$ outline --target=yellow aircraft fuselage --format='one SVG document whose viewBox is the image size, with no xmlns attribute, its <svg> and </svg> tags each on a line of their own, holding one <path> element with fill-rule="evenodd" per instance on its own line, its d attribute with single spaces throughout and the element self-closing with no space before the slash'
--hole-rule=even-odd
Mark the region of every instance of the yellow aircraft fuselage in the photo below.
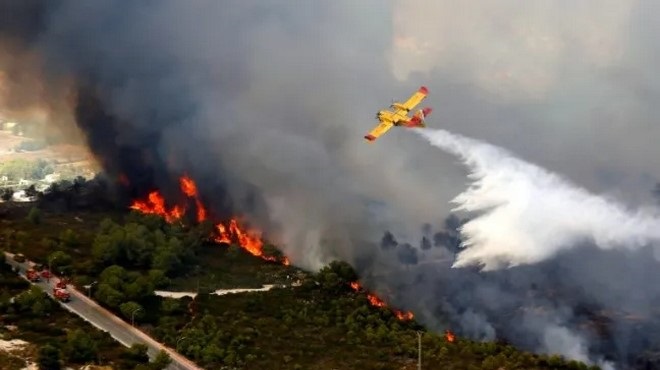
<svg viewBox="0 0 660 370">
<path fill-rule="evenodd" d="M 425 98 L 428 93 L 428 89 L 422 85 L 405 103 L 395 102 L 389 107 L 393 110 L 380 110 L 375 117 L 379 120 L 379 124 L 363 137 L 368 141 L 372 142 L 389 130 L 392 126 L 421 127 L 425 127 L 424 118 L 433 110 L 427 107 L 419 111 L 412 117 L 408 116 L 409 112 Z"/>
<path fill-rule="evenodd" d="M 410 118 L 407 113 L 409 112 L 406 110 L 388 111 L 390 110 L 382 110 L 378 112 L 378 119 L 381 121 L 386 121 L 391 123 L 396 126 L 401 124 L 399 122 L 407 122 Z"/>
</svg>

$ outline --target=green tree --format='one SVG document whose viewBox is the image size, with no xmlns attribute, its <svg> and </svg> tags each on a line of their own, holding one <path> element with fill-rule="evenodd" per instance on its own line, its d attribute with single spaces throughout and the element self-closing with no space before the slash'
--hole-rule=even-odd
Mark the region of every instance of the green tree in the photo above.
<svg viewBox="0 0 660 370">
<path fill-rule="evenodd" d="M 16 297 L 15 302 L 21 312 L 29 312 L 36 316 L 42 316 L 48 313 L 52 310 L 53 306 L 47 295 L 37 286 L 32 286 L 30 289 L 22 293 Z"/>
<path fill-rule="evenodd" d="M 202 359 L 206 363 L 216 363 L 222 361 L 225 355 L 225 351 L 219 347 L 216 343 L 212 342 L 205 346 L 201 353 Z"/>
<path fill-rule="evenodd" d="M 96 359 L 96 355 L 98 348 L 97 344 L 86 332 L 81 329 L 78 329 L 67 333 L 67 341 L 64 350 L 65 357 L 70 361 L 77 363 L 82 363 Z"/>
<path fill-rule="evenodd" d="M 176 271 L 181 265 L 181 261 L 175 252 L 171 250 L 161 249 L 157 251 L 153 261 L 152 268 L 164 271 L 167 273 L 171 273 Z"/>
<path fill-rule="evenodd" d="M 149 370 L 149 368 L 144 366 L 148 363 L 149 359 L 147 352 L 147 346 L 141 343 L 135 343 L 129 348 L 124 350 L 124 352 L 120 355 L 121 359 L 118 364 L 117 369 L 120 370 Z"/>
<path fill-rule="evenodd" d="M 49 238 L 45 237 L 41 239 L 40 244 L 48 250 L 50 250 L 54 249 L 58 247 L 58 244 L 56 240 Z"/>
<path fill-rule="evenodd" d="M 60 357 L 60 353 L 58 349 L 52 345 L 46 344 L 39 349 L 37 361 L 40 370 L 61 370 Z"/>
<path fill-rule="evenodd" d="M 106 218 L 101 221 L 97 234 L 92 244 L 92 255 L 95 261 L 96 262 L 101 265 L 111 265 L 120 262 L 124 257 L 124 247 L 123 249 L 124 232 L 123 228 L 109 218 Z"/>
<path fill-rule="evenodd" d="M 342 261 L 332 261 L 329 266 L 330 270 L 336 273 L 342 282 L 347 283 L 353 282 L 358 280 L 358 276 L 356 272 L 351 265 L 346 262 Z"/>
<path fill-rule="evenodd" d="M 32 207 L 27 216 L 27 220 L 30 222 L 35 225 L 39 225 L 41 223 L 42 219 L 41 211 L 37 208 L 36 207 Z"/>
<path fill-rule="evenodd" d="M 71 264 L 73 260 L 71 256 L 65 252 L 61 251 L 55 251 L 48 256 L 48 260 L 52 269 L 56 270 L 60 267 L 72 265 Z"/>
<path fill-rule="evenodd" d="M 148 348 L 145 344 L 139 343 L 134 343 L 126 352 L 125 357 L 138 362 L 148 362 L 149 360 L 148 353 L 147 355 Z"/>
<path fill-rule="evenodd" d="M 144 317 L 145 311 L 141 305 L 132 301 L 128 301 L 130 302 L 122 303 L 119 308 L 123 316 L 128 320 L 135 319 L 133 320 L 138 321 Z"/>
<path fill-rule="evenodd" d="M 79 239 L 75 232 L 74 231 L 70 229 L 66 229 L 60 233 L 59 238 L 60 240 L 64 245 L 65 246 L 69 248 L 74 248 L 78 246 L 79 244 Z"/>
<path fill-rule="evenodd" d="M 318 275 L 318 280 L 320 284 L 323 289 L 328 291 L 335 292 L 341 289 L 343 285 L 338 275 L 334 272 L 328 269 L 329 270 L 321 270 Z"/>
<path fill-rule="evenodd" d="M 149 369 L 152 370 L 164 370 L 172 361 L 170 357 L 166 352 L 161 350 L 157 355 L 155 359 L 149 365 Z"/>
<path fill-rule="evenodd" d="M 128 272 L 122 267 L 117 265 L 113 265 L 108 267 L 102 271 L 99 277 L 99 282 L 102 283 L 107 284 L 111 287 L 118 290 L 123 291 L 123 286 L 128 277 Z"/>
<path fill-rule="evenodd" d="M 316 277 L 318 282 L 320 283 L 323 289 L 334 292 L 338 292 L 350 283 L 358 280 L 357 272 L 347 263 L 342 261 L 333 261 L 327 266 L 322 268 L 318 273 Z"/>
<path fill-rule="evenodd" d="M 124 283 L 123 288 L 127 299 L 132 300 L 140 300 L 148 296 L 153 294 L 154 290 L 153 286 L 150 281 L 148 277 L 142 276 L 136 273 L 136 276 Z"/>
<path fill-rule="evenodd" d="M 178 299 L 170 298 L 164 298 L 161 303 L 161 311 L 167 315 L 173 315 L 185 312 L 184 311 L 184 306 Z"/>
<path fill-rule="evenodd" d="M 11 201 L 13 197 L 14 193 L 14 190 L 11 188 L 7 188 L 2 190 L 2 194 L 0 195 L 0 199 L 1 199 L 6 202 Z"/>
<path fill-rule="evenodd" d="M 126 223 L 133 223 L 139 225 L 143 225 L 147 227 L 147 229 L 152 231 L 162 229 L 166 224 L 165 220 L 161 217 L 157 215 L 148 214 L 144 214 L 137 212 L 131 212 L 125 219 Z"/>
<path fill-rule="evenodd" d="M 153 269 L 148 272 L 148 277 L 150 281 L 154 288 L 164 288 L 170 285 L 171 281 L 166 275 L 164 271 L 156 269 Z"/>
<path fill-rule="evenodd" d="M 146 226 L 135 223 L 129 223 L 123 226 L 124 234 L 124 239 L 122 240 L 122 244 L 127 261 L 134 267 L 145 267 L 149 266 L 155 248 L 153 240 L 154 236 Z"/>
<path fill-rule="evenodd" d="M 104 283 L 99 283 L 94 294 L 96 299 L 112 308 L 116 308 L 117 307 L 126 300 L 125 296 L 123 292 L 114 288 L 108 284 Z"/>
</svg>

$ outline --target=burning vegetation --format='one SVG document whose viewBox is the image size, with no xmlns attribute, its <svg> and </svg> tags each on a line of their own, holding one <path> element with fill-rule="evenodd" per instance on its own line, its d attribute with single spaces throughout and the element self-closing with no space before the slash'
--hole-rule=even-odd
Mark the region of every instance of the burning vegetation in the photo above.
<svg viewBox="0 0 660 370">
<path fill-rule="evenodd" d="M 450 330 L 446 330 L 445 333 L 445 338 L 447 342 L 451 342 L 450 343 L 455 341 L 455 335 Z"/>
<path fill-rule="evenodd" d="M 388 306 L 384 301 L 375 295 L 364 290 L 358 282 L 356 281 L 350 283 L 351 288 L 357 292 L 365 291 L 367 295 L 367 299 L 372 306 L 380 308 L 384 308 Z M 408 311 L 393 310 L 393 312 L 398 319 L 404 321 L 408 321 L 413 319 L 414 315 L 412 312 Z"/>
<path fill-rule="evenodd" d="M 199 196 L 195 182 L 188 175 L 184 175 L 179 178 L 180 191 L 191 201 L 185 201 L 170 207 L 168 207 L 162 194 L 157 190 L 150 192 L 145 200 L 134 200 L 129 208 L 147 214 L 161 215 L 168 223 L 180 222 L 187 213 L 191 204 L 193 204 L 197 223 L 207 221 L 208 213 Z M 291 264 L 287 257 L 275 257 L 264 254 L 264 244 L 261 232 L 253 228 L 249 229 L 241 225 L 237 218 L 232 218 L 225 222 L 215 222 L 215 234 L 210 238 L 220 244 L 230 244 L 234 243 L 251 254 L 262 259 L 287 265 Z"/>
<path fill-rule="evenodd" d="M 150 192 L 145 200 L 134 200 L 129 208 L 147 214 L 154 214 L 162 217 L 169 223 L 180 222 L 189 210 L 189 206 L 193 204 L 197 222 L 203 222 L 207 220 L 208 214 L 207 210 L 199 196 L 195 182 L 188 175 L 182 175 L 179 180 L 180 191 L 191 201 L 181 202 L 169 208 L 162 194 L 157 190 Z M 277 257 L 264 254 L 264 242 L 260 231 L 242 226 L 236 217 L 226 222 L 216 222 L 211 240 L 221 244 L 236 244 L 252 255 L 268 261 L 277 262 L 287 266 L 291 263 L 286 256 Z M 365 291 L 370 305 L 379 308 L 384 308 L 388 305 L 380 298 L 374 294 L 364 290 L 358 282 L 354 281 L 350 283 L 351 288 L 357 292 Z M 394 314 L 399 320 L 408 321 L 414 319 L 414 314 L 409 311 L 392 310 Z"/>
<path fill-rule="evenodd" d="M 222 282 L 244 273 L 246 280 L 234 280 L 230 283 L 242 284 L 249 279 L 260 285 L 265 284 L 261 277 L 278 279 L 295 269 L 272 263 L 260 263 L 246 253 L 233 253 L 241 248 L 204 248 L 213 229 L 211 224 L 182 227 L 176 223 L 167 223 L 164 218 L 146 217 L 138 212 L 128 215 L 119 223 L 98 212 L 54 213 L 45 210 L 41 223 L 32 225 L 23 211 L 12 216 L 8 228 L 28 230 L 23 237 L 3 233 L 11 249 L 39 262 L 53 261 L 53 270 L 66 269 L 82 283 L 97 282 L 89 295 L 125 320 L 135 319 L 136 325 L 204 368 L 271 368 L 285 359 L 287 368 L 312 368 L 322 370 L 363 368 L 367 369 L 384 368 L 411 369 L 418 356 L 417 330 L 421 328 L 415 321 L 399 321 L 390 309 L 376 309 L 372 306 L 388 307 L 382 300 L 365 291 L 358 282 L 357 272 L 346 262 L 335 261 L 314 274 L 300 274 L 303 283 L 297 289 L 273 289 L 266 293 L 224 295 L 204 294 L 176 299 L 154 296 L 154 289 L 182 288 L 181 284 L 199 284 L 200 275 L 192 274 L 194 264 L 200 264 L 202 284 L 219 282 L 203 272 L 223 271 Z M 557 357 L 525 353 L 503 343 L 452 340 L 442 333 L 427 333 L 422 338 L 423 362 L 435 368 L 534 369 L 588 369 Z M 15 310 L 22 315 L 7 315 L 19 326 L 27 320 L 27 327 L 40 329 L 39 317 L 43 317 L 44 304 L 22 307 L 21 299 L 9 303 L 12 294 L 0 299 L 0 308 Z M 88 354 L 104 356 L 107 340 L 93 337 L 83 341 L 99 350 Z M 44 238 L 63 242 L 62 246 L 42 245 Z M 50 342 L 52 333 L 36 332 L 38 337 Z M 79 249 L 81 254 L 72 259 L 73 248 Z M 63 227 L 71 228 L 70 232 L 59 235 Z M 7 265 L 6 273 L 18 279 Z M 266 282 L 280 284 L 287 281 L 283 279 Z M 74 352 L 62 351 L 63 358 Z M 188 216 L 197 215 L 189 207 Z M 75 248 L 90 244 L 93 248 Z M 152 308 L 146 316 L 144 307 Z M 77 259 L 90 263 L 76 263 Z M 278 276 L 268 274 L 276 270 Z"/>
</svg>

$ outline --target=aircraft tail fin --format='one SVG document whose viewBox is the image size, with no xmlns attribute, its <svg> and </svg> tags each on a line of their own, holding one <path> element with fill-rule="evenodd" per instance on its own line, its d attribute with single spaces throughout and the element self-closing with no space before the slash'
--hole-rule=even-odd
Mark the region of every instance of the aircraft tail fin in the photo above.
<svg viewBox="0 0 660 370">
<path fill-rule="evenodd" d="M 425 108 L 417 111 L 414 115 L 408 122 L 409 123 L 405 126 L 412 127 L 426 127 L 425 120 L 425 118 L 431 114 L 432 110 L 432 108 L 428 107 Z"/>
</svg>

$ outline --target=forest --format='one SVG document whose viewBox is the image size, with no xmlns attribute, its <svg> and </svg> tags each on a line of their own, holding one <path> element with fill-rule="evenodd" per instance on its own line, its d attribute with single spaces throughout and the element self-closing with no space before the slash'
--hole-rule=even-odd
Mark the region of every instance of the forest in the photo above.
<svg viewBox="0 0 660 370">
<path fill-rule="evenodd" d="M 59 196 L 41 194 L 35 203 L 3 203 L 0 218 L 3 228 L 0 238 L 6 251 L 19 253 L 52 269 L 56 274 L 70 278 L 77 287 L 126 320 L 134 319 L 140 328 L 206 368 L 334 369 L 340 368 L 389 369 L 414 369 L 417 363 L 418 332 L 422 341 L 424 369 L 597 369 L 579 362 L 521 351 L 503 342 L 476 342 L 460 337 L 450 342 L 443 333 L 431 333 L 413 319 L 399 319 L 389 307 L 374 307 L 363 290 L 356 291 L 350 284 L 360 279 L 355 270 L 345 262 L 336 261 L 316 272 L 308 271 L 255 257 L 236 245 L 218 243 L 209 238 L 211 225 L 207 223 L 168 223 L 158 216 L 141 214 L 111 207 L 87 209 L 79 197 L 94 197 L 94 184 L 55 188 Z M 69 361 L 101 361 L 99 348 L 109 345 L 106 339 L 84 332 L 72 330 L 65 335 L 67 339 L 54 350 L 47 346 L 43 347 Z M 24 288 L 12 305 L 6 302 L 18 291 L 3 291 L 2 311 L 13 310 L 15 321 L 28 321 L 58 307 L 37 290 Z M 221 295 L 211 294 L 215 289 L 235 287 L 257 287 L 265 284 L 276 284 L 271 291 Z M 158 289 L 178 289 L 182 287 L 191 288 L 198 294 L 193 298 L 166 298 L 153 294 Z M 135 359 L 140 349 L 133 349 L 123 356 Z M 268 253 L 280 253 L 275 246 L 269 246 Z M 53 207 L 60 199 L 69 199 L 66 203 Z M 53 342 L 62 343 L 58 336 L 52 333 Z M 156 364 L 133 364 L 129 366 L 160 366 Z"/>
</svg>

